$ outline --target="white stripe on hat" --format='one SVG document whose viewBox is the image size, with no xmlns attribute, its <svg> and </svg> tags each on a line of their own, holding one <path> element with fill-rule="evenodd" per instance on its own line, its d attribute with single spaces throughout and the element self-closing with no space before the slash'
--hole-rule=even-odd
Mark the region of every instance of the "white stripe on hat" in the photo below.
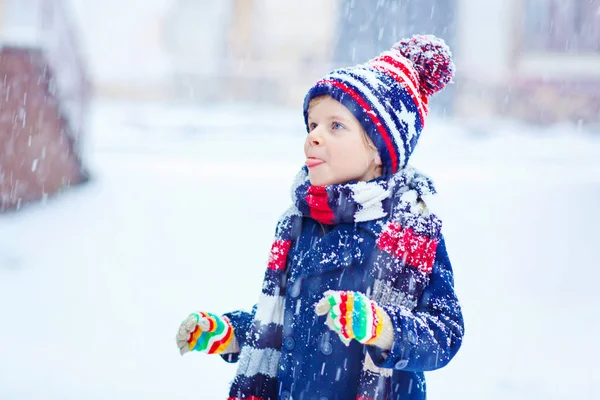
<svg viewBox="0 0 600 400">
<path fill-rule="evenodd" d="M 420 88 L 420 80 L 418 74 L 411 61 L 404 57 L 394 58 L 401 63 L 410 71 L 415 74 L 415 78 L 417 83 L 415 84 L 415 88 Z M 428 110 L 426 105 L 421 99 L 421 93 L 420 89 L 416 89 L 415 96 L 418 100 L 418 106 L 422 111 L 423 119 L 425 118 Z"/>
<path fill-rule="evenodd" d="M 397 107 L 391 107 L 392 111 L 398 120 L 406 122 L 408 126 L 406 146 L 402 149 L 406 149 L 407 146 L 410 153 L 413 151 L 411 144 L 412 139 L 417 136 L 417 132 L 415 127 L 417 115 L 417 113 L 409 111 L 404 104 L 400 103 Z M 376 74 L 374 73 L 374 77 L 378 79 Z M 400 143 L 404 144 L 404 141 L 400 142 Z M 380 80 L 378 84 L 381 84 Z"/>
<path fill-rule="evenodd" d="M 379 117 L 383 119 L 386 125 L 387 129 L 392 135 L 398 156 L 398 164 L 399 168 L 405 164 L 406 155 L 404 149 L 404 144 L 397 126 L 392 120 L 388 112 L 380 101 L 377 95 L 374 94 L 371 89 L 353 77 L 348 73 L 343 73 L 339 71 L 336 71 L 330 74 L 330 77 L 337 80 L 348 83 L 352 86 L 371 103 L 376 110 Z M 381 82 L 376 75 L 376 71 L 365 68 L 354 68 L 351 72 L 364 77 L 368 82 L 376 78 L 380 85 Z"/>
<path fill-rule="evenodd" d="M 409 72 L 410 76 L 406 77 L 415 89 L 419 83 L 419 76 L 412 63 L 396 51 L 388 51 L 383 52 L 377 57 L 369 62 L 368 64 L 373 64 L 377 62 L 384 64 L 389 68 L 392 69 L 392 68 L 397 69 L 394 65 L 382 60 L 382 58 L 388 56 L 393 59 L 399 63 L 403 64 Z M 406 76 L 403 71 L 399 76 Z M 416 89 L 415 94 L 420 93 Z"/>
<path fill-rule="evenodd" d="M 413 100 L 416 100 L 416 105 L 424 119 L 427 115 L 427 111 L 424 106 L 420 96 L 420 92 L 417 89 L 412 80 L 407 77 L 405 73 L 400 69 L 389 63 L 378 59 L 376 59 L 369 63 L 369 65 L 381 67 L 388 70 L 401 77 L 406 85 L 406 88 L 412 96 Z M 395 59 L 399 62 L 403 64 L 406 68 L 410 70 L 415 70 L 410 66 L 408 65 L 406 60 Z M 395 81 L 397 80 L 392 77 Z"/>
<path fill-rule="evenodd" d="M 409 151 L 411 154 L 413 150 L 411 142 L 413 138 L 417 136 L 417 131 L 415 125 L 418 117 L 416 112 L 410 112 L 404 104 L 400 104 L 399 108 L 394 108 L 393 112 L 398 120 L 405 121 L 408 127 L 407 134 L 406 143 Z"/>
</svg>

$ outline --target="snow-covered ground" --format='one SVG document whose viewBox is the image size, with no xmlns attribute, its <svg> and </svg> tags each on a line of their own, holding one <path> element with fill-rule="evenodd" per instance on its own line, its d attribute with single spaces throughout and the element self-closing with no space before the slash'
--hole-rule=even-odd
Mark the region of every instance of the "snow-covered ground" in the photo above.
<svg viewBox="0 0 600 400">
<path fill-rule="evenodd" d="M 275 221 L 288 204 L 291 179 L 302 162 L 303 127 L 300 111 L 248 106 L 200 106 L 96 102 L 88 150 L 93 182 L 47 202 L 0 217 L 0 399 L 224 399 L 235 368 L 215 356 L 179 355 L 173 338 L 179 323 L 189 312 L 198 309 L 220 312 L 252 306 L 258 295 Z M 435 178 L 441 194 L 437 207 L 445 222 L 445 232 L 455 272 L 456 289 L 464 307 L 466 334 L 462 350 L 448 367 L 428 374 L 429 398 L 449 400 L 552 399 L 600 399 L 600 352 L 596 343 L 600 333 L 597 242 L 600 219 L 600 140 L 565 126 L 545 132 L 505 122 L 472 124 L 431 119 L 414 158 L 414 164 Z"/>
</svg>

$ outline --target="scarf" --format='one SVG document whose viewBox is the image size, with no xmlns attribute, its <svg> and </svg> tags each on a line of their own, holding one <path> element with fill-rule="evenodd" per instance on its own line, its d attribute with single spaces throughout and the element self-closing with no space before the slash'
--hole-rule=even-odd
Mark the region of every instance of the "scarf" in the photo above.
<svg viewBox="0 0 600 400">
<path fill-rule="evenodd" d="M 378 253 L 369 267 L 375 283 L 366 294 L 380 305 L 392 302 L 414 310 L 418 298 L 410 295 L 411 290 L 399 290 L 395 282 L 404 265 L 411 265 L 416 273 L 410 284 L 425 286 L 432 266 L 441 229 L 441 221 L 424 206 L 423 199 L 436 193 L 432 181 L 412 167 L 408 166 L 395 174 L 366 182 L 356 182 L 323 186 L 311 186 L 307 168 L 303 167 L 297 175 L 292 188 L 292 205 L 279 219 L 253 321 L 246 336 L 246 341 L 240 352 L 238 369 L 230 389 L 229 399 L 278 400 L 278 384 L 277 377 L 282 339 L 286 279 L 289 266 L 288 253 L 301 233 L 302 219 L 308 217 L 328 225 L 343 223 L 359 223 L 382 220 L 383 224 L 377 240 Z M 376 368 L 365 351 L 366 355 L 360 377 L 358 398 L 385 399 L 380 380 L 391 377 L 391 370 Z"/>
</svg>

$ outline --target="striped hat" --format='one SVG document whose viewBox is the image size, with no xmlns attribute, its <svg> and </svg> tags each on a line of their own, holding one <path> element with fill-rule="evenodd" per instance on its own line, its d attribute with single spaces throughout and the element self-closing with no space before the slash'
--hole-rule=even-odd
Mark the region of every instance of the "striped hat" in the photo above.
<svg viewBox="0 0 600 400">
<path fill-rule="evenodd" d="M 308 92 L 304 101 L 304 117 L 308 129 L 308 105 L 313 98 L 324 95 L 329 95 L 349 109 L 355 116 L 378 149 L 383 165 L 383 174 L 387 175 L 395 173 L 406 166 L 421 133 L 428 110 L 428 97 L 444 88 L 453 79 L 454 67 L 450 50 L 443 40 L 432 35 L 416 35 L 409 39 L 404 39 L 395 44 L 392 48 L 364 64 L 332 71 L 314 85 Z"/>
</svg>

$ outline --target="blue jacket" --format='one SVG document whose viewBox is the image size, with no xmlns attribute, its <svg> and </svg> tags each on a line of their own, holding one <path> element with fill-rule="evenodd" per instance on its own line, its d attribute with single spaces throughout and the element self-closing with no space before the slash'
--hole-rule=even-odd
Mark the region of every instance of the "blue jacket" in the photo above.
<svg viewBox="0 0 600 400">
<path fill-rule="evenodd" d="M 315 315 L 314 306 L 327 290 L 351 290 L 365 293 L 373 283 L 369 270 L 381 222 L 375 221 L 353 224 L 344 223 L 332 226 L 323 225 L 313 219 L 304 217 L 299 241 L 290 251 L 289 259 L 294 263 L 289 268 L 286 288 L 282 351 L 278 376 L 281 400 L 345 400 L 356 399 L 358 383 L 365 351 L 369 352 L 376 366 L 393 369 L 392 378 L 385 378 L 381 384 L 388 395 L 388 399 L 416 400 L 425 399 L 425 380 L 423 372 L 442 368 L 453 358 L 461 345 L 464 328 L 461 310 L 454 289 L 452 269 L 443 238 L 438 246 L 434 264 L 427 284 L 423 286 L 415 309 L 408 314 L 397 305 L 381 305 L 390 317 L 397 333 L 392 349 L 388 352 L 353 340 L 347 348 L 325 324 L 325 318 Z M 232 322 L 240 348 L 245 345 L 245 337 L 254 315 L 255 307 L 252 312 L 237 311 L 226 314 Z M 328 247 L 337 248 L 340 240 L 353 239 L 352 254 L 342 255 L 337 263 L 329 263 L 323 268 L 322 257 L 328 253 Z M 224 359 L 230 362 L 237 362 L 237 355 L 224 355 Z"/>
</svg>

